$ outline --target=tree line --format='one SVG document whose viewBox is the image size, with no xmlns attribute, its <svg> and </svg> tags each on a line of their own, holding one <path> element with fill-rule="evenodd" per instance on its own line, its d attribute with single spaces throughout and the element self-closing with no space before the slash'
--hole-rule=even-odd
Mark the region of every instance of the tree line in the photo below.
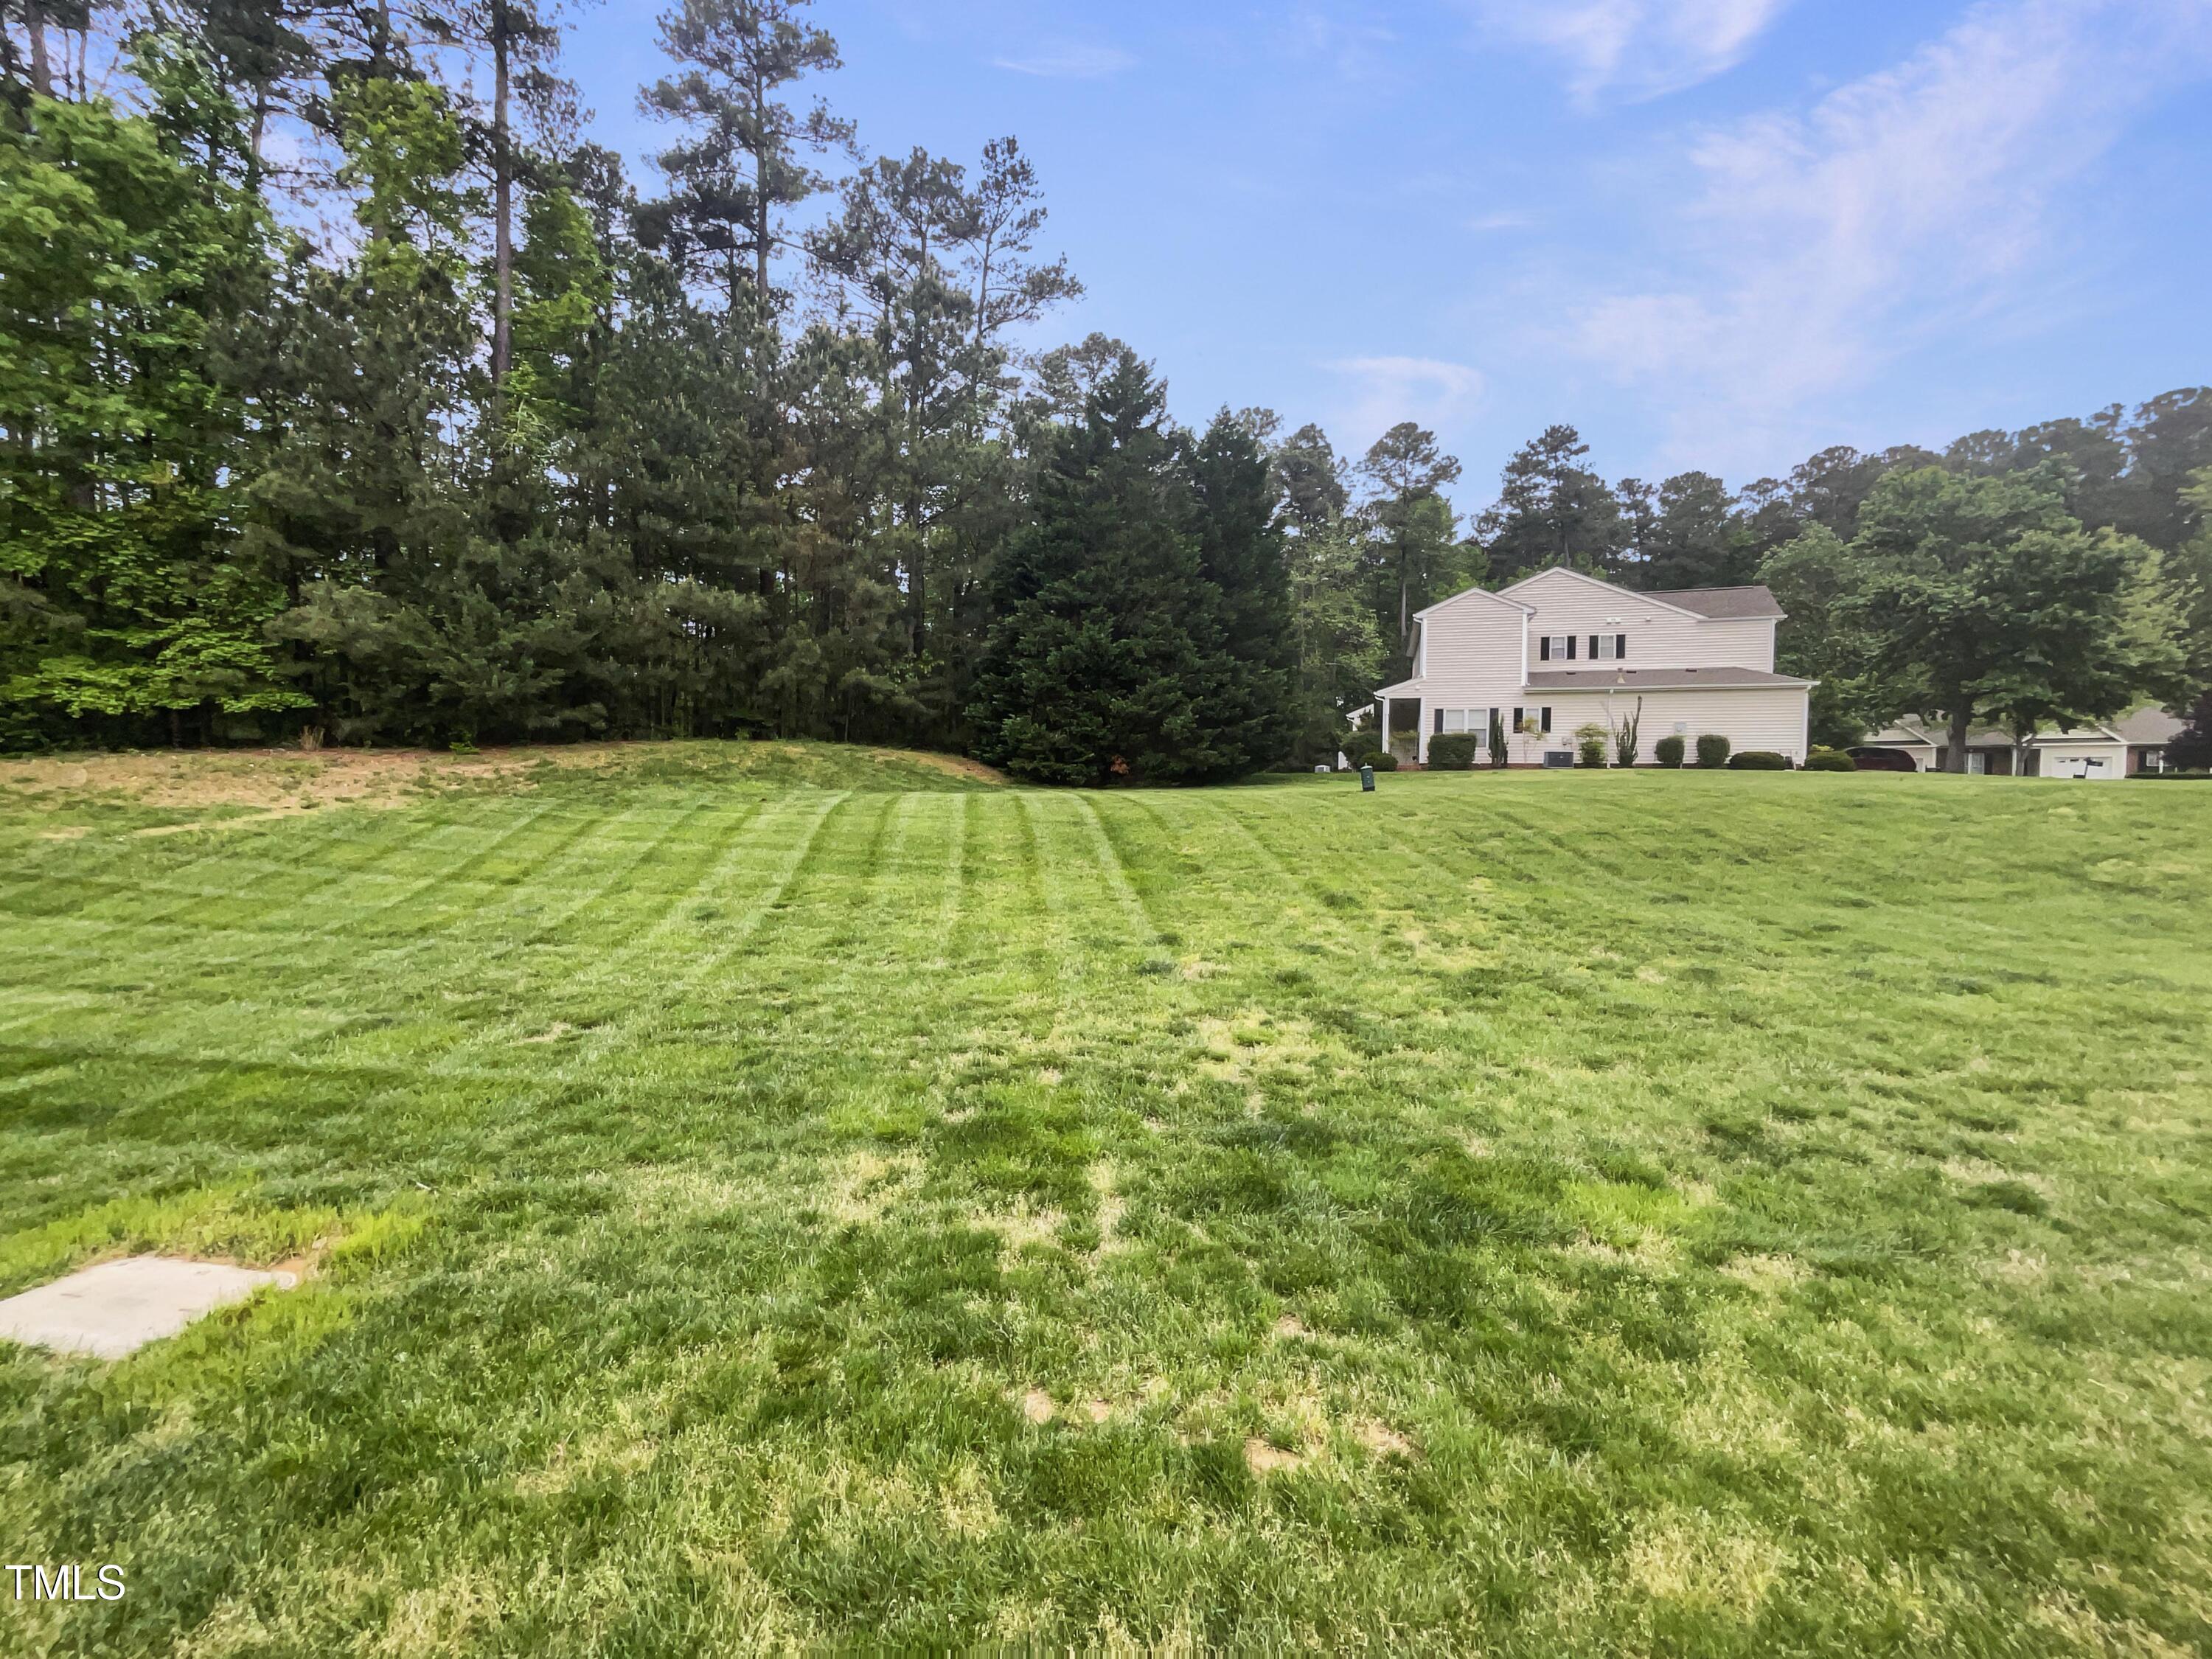
<svg viewBox="0 0 2212 1659">
<path fill-rule="evenodd" d="M 1740 492 L 1703 473 L 1607 483 L 1571 427 L 1552 427 L 1504 465 L 1497 504 L 1469 522 L 1449 501 L 1462 467 L 1413 422 L 1355 456 L 1264 410 L 1224 410 L 1199 432 L 1170 421 L 1160 380 L 1131 346 L 1100 336 L 1041 353 L 1022 346 L 1081 283 L 1046 247 L 1042 185 L 1014 137 L 966 158 L 871 153 L 819 94 L 841 55 L 805 0 L 682 0 L 658 20 L 671 70 L 638 94 L 669 135 L 648 192 L 586 133 L 552 0 L 155 0 L 125 8 L 13 0 L 0 36 L 0 747 L 311 740 L 386 744 L 771 733 L 963 750 L 1036 779 L 1194 781 L 1333 757 L 1350 713 L 1410 668 L 1419 610 L 1452 592 L 1561 562 L 1647 589 L 1768 581 L 1790 611 L 1784 665 L 1821 678 L 1816 735 L 1832 743 L 1904 711 L 2016 720 L 2094 715 L 2212 686 L 2206 595 L 2212 592 L 2212 392 L 2178 391 L 2136 410 L 1964 439 L 1945 452 L 1832 450 Z"/>
</svg>

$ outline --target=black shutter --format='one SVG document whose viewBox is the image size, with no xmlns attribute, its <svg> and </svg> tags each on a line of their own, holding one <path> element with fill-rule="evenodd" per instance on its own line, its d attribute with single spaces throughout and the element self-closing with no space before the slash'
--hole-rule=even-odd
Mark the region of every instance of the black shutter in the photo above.
<svg viewBox="0 0 2212 1659">
<path fill-rule="evenodd" d="M 1551 659 L 1552 636 L 1541 636 L 1540 642 L 1540 660 L 1547 661 Z"/>
<path fill-rule="evenodd" d="M 1525 709 L 1516 706 L 1513 710 L 1512 735 L 1519 735 L 1524 723 Z"/>
<path fill-rule="evenodd" d="M 1626 634 L 1616 635 L 1616 659 L 1622 660 L 1626 660 Z"/>
<path fill-rule="evenodd" d="M 1567 653 L 1567 659 L 1571 661 L 1577 659 L 1577 636 L 1570 635 L 1566 637 Z"/>
<path fill-rule="evenodd" d="M 1549 707 L 1543 707 L 1540 711 L 1540 727 L 1543 733 L 1549 736 L 1553 728 L 1553 709 Z"/>
<path fill-rule="evenodd" d="M 1440 707 L 1433 711 L 1433 735 L 1442 735 L 1444 730 L 1444 712 Z"/>
<path fill-rule="evenodd" d="M 1600 660 L 1600 636 L 1592 635 L 1589 638 L 1589 659 L 1593 661 Z"/>
</svg>

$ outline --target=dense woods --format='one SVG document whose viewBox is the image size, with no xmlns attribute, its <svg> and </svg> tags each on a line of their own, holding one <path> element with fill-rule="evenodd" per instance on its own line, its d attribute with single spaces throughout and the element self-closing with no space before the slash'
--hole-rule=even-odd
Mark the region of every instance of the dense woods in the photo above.
<svg viewBox="0 0 2212 1659">
<path fill-rule="evenodd" d="M 682 0 L 658 25 L 672 70 L 640 93 L 669 138 L 646 185 L 593 143 L 561 66 L 559 17 L 539 0 L 202 0 L 118 9 L 21 3 L 8 13 L 0 100 L 0 747 L 308 740 L 374 744 L 780 733 L 960 749 L 1049 781 L 1211 779 L 1334 754 L 1347 713 L 1408 668 L 1415 611 L 1448 592 L 1562 562 L 1639 587 L 1770 582 L 1791 613 L 1784 665 L 1822 678 L 1814 735 L 1832 743 L 1906 709 L 2021 722 L 2112 713 L 2145 697 L 2184 706 L 2212 685 L 2212 391 L 1924 450 L 1832 450 L 1739 491 L 1705 474 L 1607 483 L 1571 427 L 1553 426 L 1504 465 L 1497 503 L 1469 522 L 1446 499 L 1463 468 L 1411 422 L 1347 457 L 1318 428 L 1249 409 L 1180 430 L 1139 352 L 1110 338 L 1035 349 L 1080 282 L 1049 250 L 1042 183 L 1012 137 L 967 158 L 880 152 L 825 102 L 840 54 L 805 0 Z"/>
</svg>

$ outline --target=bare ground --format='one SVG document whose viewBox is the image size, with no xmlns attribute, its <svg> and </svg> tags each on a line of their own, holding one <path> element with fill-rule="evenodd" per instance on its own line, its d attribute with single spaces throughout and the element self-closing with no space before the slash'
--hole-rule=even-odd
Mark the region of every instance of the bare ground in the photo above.
<svg viewBox="0 0 2212 1659">
<path fill-rule="evenodd" d="M 678 745 L 646 742 L 611 742 L 538 747 L 489 748 L 471 756 L 426 750 L 279 749 L 129 751 L 0 759 L 0 782 L 51 806 L 83 797 L 115 796 L 156 808 L 191 811 L 231 806 L 254 808 L 262 816 L 286 816 L 330 805 L 395 808 L 448 789 L 503 785 L 526 790 L 541 769 L 618 770 L 671 752 Z M 987 783 L 1004 784 L 1002 774 L 962 757 L 876 749 L 867 757 L 885 765 L 902 763 Z M 731 745 L 729 753 L 743 756 L 749 745 Z"/>
</svg>

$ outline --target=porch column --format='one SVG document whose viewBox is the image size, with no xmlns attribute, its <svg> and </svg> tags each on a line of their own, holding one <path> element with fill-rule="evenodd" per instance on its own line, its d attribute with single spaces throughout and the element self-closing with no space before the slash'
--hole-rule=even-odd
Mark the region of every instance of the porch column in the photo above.
<svg viewBox="0 0 2212 1659">
<path fill-rule="evenodd" d="M 1416 698 L 1417 714 L 1416 737 L 1416 764 L 1425 767 L 1426 763 L 1426 750 L 1429 740 L 1430 720 L 1426 698 Z"/>
<path fill-rule="evenodd" d="M 1378 696 L 1379 717 L 1379 733 L 1382 752 L 1390 753 L 1389 717 L 1391 699 L 1386 695 Z"/>
</svg>

